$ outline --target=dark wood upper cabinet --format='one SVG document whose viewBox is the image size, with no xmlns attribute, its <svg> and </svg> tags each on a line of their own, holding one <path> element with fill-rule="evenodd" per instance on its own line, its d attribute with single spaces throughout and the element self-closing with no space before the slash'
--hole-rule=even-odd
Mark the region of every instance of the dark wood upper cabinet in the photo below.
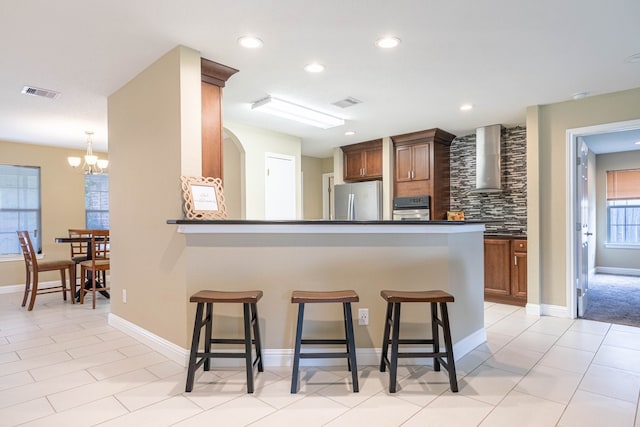
<svg viewBox="0 0 640 427">
<path fill-rule="evenodd" d="M 437 220 L 446 219 L 446 213 L 449 209 L 450 187 L 449 181 L 450 177 L 449 165 L 450 161 L 449 148 L 455 136 L 445 131 L 436 128 L 428 130 L 395 136 L 391 136 L 394 146 L 395 161 L 394 188 L 394 197 L 429 195 L 431 199 L 431 220 Z"/>
<path fill-rule="evenodd" d="M 379 139 L 341 147 L 344 157 L 344 181 L 348 182 L 374 180 L 382 178 L 382 139 Z"/>
<path fill-rule="evenodd" d="M 229 78 L 239 70 L 202 58 L 201 59 L 202 122 L 202 175 L 206 177 L 210 177 L 223 179 L 223 141 L 222 118 L 222 89 Z"/>
</svg>

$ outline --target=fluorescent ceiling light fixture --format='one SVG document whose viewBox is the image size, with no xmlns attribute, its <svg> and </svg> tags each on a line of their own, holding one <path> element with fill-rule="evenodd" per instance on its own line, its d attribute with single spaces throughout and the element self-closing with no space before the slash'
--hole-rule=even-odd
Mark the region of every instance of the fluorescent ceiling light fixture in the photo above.
<svg viewBox="0 0 640 427">
<path fill-rule="evenodd" d="M 459 107 L 460 111 L 468 111 L 473 109 L 473 104 L 464 104 Z"/>
<path fill-rule="evenodd" d="M 263 41 L 260 39 L 256 37 L 252 36 L 243 36 L 238 39 L 238 43 L 243 47 L 252 49 L 259 48 L 263 46 Z"/>
<path fill-rule="evenodd" d="M 322 64 L 316 63 L 312 63 L 308 64 L 304 67 L 305 71 L 312 73 L 318 73 L 322 72 L 326 69 L 325 68 Z"/>
<path fill-rule="evenodd" d="M 388 37 L 383 37 L 379 39 L 375 42 L 376 46 L 385 49 L 395 48 L 396 47 L 400 44 L 401 40 L 397 37 L 387 36 Z"/>
<path fill-rule="evenodd" d="M 252 110 L 258 110 L 284 118 L 313 126 L 326 129 L 344 125 L 345 121 L 342 119 L 292 103 L 270 96 L 257 101 L 252 104 Z"/>
</svg>

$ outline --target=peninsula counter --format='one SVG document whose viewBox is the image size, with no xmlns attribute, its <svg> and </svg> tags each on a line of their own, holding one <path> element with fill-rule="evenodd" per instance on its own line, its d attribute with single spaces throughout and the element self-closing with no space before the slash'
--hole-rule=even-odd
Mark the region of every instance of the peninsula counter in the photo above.
<svg viewBox="0 0 640 427">
<path fill-rule="evenodd" d="M 273 221 L 228 220 L 214 221 L 170 220 L 166 223 L 177 225 L 178 238 L 186 238 L 187 290 L 189 295 L 203 289 L 233 290 L 238 289 L 260 289 L 265 293 L 258 306 L 263 341 L 265 364 L 288 366 L 292 352 L 297 308 L 289 302 L 292 290 L 326 290 L 355 289 L 361 300 L 352 307 L 356 316 L 359 308 L 369 308 L 369 325 L 356 325 L 356 343 L 360 364 L 378 364 L 386 305 L 380 296 L 382 289 L 415 290 L 441 289 L 454 295 L 455 301 L 449 308 L 455 356 L 458 359 L 486 340 L 483 304 L 484 283 L 483 248 L 484 223 L 435 221 Z M 305 314 L 305 334 L 312 338 L 314 332 L 343 334 L 341 306 L 332 305 L 310 305 Z M 403 337 L 410 338 L 428 333 L 428 311 L 424 304 L 403 304 L 402 329 Z M 232 307 L 217 307 L 215 323 L 230 334 L 241 334 L 240 311 Z M 406 359 L 406 363 L 425 362 Z"/>
</svg>

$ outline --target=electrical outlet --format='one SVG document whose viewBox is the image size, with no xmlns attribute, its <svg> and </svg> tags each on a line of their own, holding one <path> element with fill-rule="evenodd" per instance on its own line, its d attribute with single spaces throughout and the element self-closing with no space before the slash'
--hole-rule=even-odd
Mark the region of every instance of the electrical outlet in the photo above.
<svg viewBox="0 0 640 427">
<path fill-rule="evenodd" d="M 369 323 L 369 315 L 368 308 L 360 308 L 358 311 L 358 324 L 361 325 L 368 325 Z"/>
<path fill-rule="evenodd" d="M 127 302 L 127 293 L 126 289 L 123 289 L 122 292 L 122 302 L 126 304 Z"/>
</svg>

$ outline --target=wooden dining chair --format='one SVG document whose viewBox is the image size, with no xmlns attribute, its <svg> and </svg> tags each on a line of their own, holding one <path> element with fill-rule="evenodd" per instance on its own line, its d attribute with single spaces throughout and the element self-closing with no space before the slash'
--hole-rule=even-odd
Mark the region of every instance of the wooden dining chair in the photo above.
<svg viewBox="0 0 640 427">
<path fill-rule="evenodd" d="M 110 251 L 109 230 L 92 230 L 90 243 L 92 252 L 91 259 L 80 262 L 81 270 L 81 277 L 86 277 L 90 272 L 91 282 L 91 288 L 87 289 L 85 286 L 81 286 L 80 293 L 80 303 L 84 303 L 85 294 L 91 292 L 93 297 L 92 306 L 95 310 L 96 302 L 96 291 L 100 292 L 104 292 L 110 289 L 107 285 L 106 280 L 106 271 L 110 270 Z M 98 274 L 102 272 L 104 279 L 101 288 L 99 284 Z"/>
<path fill-rule="evenodd" d="M 75 270 L 75 263 L 70 260 L 38 261 L 28 231 L 17 231 L 18 236 L 25 262 L 26 274 L 24 297 L 22 303 L 23 308 L 26 304 L 30 292 L 31 296 L 28 309 L 30 312 L 34 306 L 36 295 L 50 293 L 63 292 L 63 300 L 67 301 L 67 292 L 70 292 L 72 303 L 75 303 L 75 285 L 76 281 Z M 42 289 L 38 289 L 39 279 L 39 273 L 49 271 L 56 271 L 57 269 L 60 273 L 61 285 Z M 66 271 L 69 270 L 69 289 L 67 289 L 66 282 Z"/>
</svg>

